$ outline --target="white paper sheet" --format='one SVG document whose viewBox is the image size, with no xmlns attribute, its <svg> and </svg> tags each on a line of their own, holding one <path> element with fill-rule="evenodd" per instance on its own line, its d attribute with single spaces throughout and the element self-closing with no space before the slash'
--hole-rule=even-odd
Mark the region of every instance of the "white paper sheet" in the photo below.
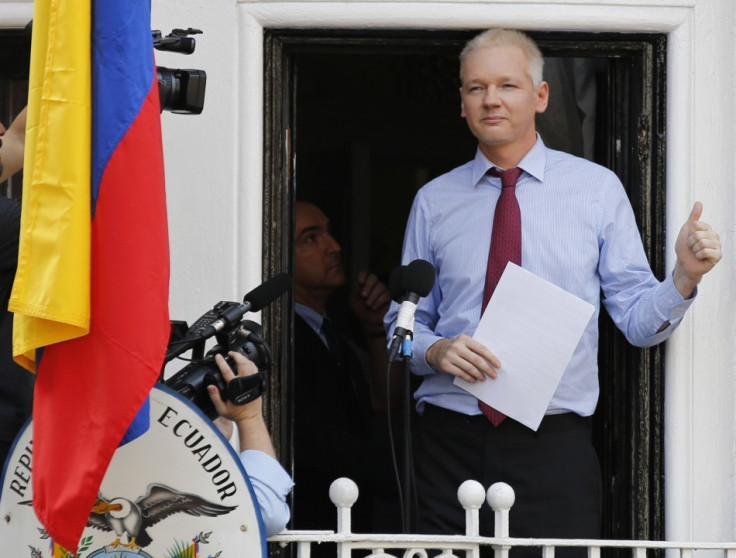
<svg viewBox="0 0 736 558">
<path fill-rule="evenodd" d="M 502 367 L 497 378 L 474 383 L 455 378 L 454 383 L 503 413 L 536 431 L 548 407 L 549 403 L 594 311 L 593 305 L 516 265 L 509 262 L 482 317 L 473 337 L 488 347 L 501 361 Z"/>
</svg>

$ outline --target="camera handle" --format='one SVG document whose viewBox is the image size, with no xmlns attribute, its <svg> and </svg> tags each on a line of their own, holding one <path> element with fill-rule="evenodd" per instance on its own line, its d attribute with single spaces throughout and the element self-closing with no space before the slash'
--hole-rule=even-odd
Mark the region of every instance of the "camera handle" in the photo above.
<svg viewBox="0 0 736 558">
<path fill-rule="evenodd" d="M 265 378 L 263 372 L 259 372 L 248 376 L 237 376 L 229 382 L 225 391 L 222 395 L 224 400 L 229 400 L 236 405 L 244 405 L 256 399 L 262 395 L 265 389 Z"/>
</svg>

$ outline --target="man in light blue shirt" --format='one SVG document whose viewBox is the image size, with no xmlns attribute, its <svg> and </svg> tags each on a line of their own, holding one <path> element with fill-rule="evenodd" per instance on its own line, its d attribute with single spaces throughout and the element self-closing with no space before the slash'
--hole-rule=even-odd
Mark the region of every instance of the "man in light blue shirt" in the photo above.
<svg viewBox="0 0 736 558">
<path fill-rule="evenodd" d="M 290 511 L 286 499 L 293 486 L 292 479 L 276 459 L 276 454 L 262 412 L 262 396 L 242 405 L 236 405 L 230 400 L 223 402 L 216 386 L 211 385 L 207 388 L 211 399 L 219 415 L 234 422 L 238 431 L 241 460 L 251 482 L 260 510 L 266 536 L 271 536 L 283 530 L 290 519 Z M 247 376 L 259 373 L 256 365 L 238 352 L 232 351 L 228 353 L 236 364 L 239 376 Z M 215 359 L 226 383 L 230 382 L 235 376 L 221 354 L 216 354 Z"/>
<path fill-rule="evenodd" d="M 530 537 L 599 538 L 600 534 L 600 470 L 591 441 L 589 421 L 598 400 L 597 355 L 601 292 L 607 312 L 632 345 L 650 346 L 665 340 L 677 326 L 696 293 L 696 284 L 722 258 L 719 238 L 709 225 L 699 221 L 703 204 L 696 203 L 675 244 L 677 260 L 673 273 L 661 283 L 651 274 L 631 207 L 620 181 L 611 171 L 582 159 L 547 148 L 535 130 L 535 115 L 545 111 L 550 93 L 542 77 L 543 59 L 535 43 L 519 31 L 488 30 L 469 42 L 461 56 L 461 113 L 479 143 L 475 159 L 428 183 L 416 194 L 406 229 L 402 261 L 425 259 L 434 265 L 438 277 L 431 294 L 420 300 L 416 311 L 411 368 L 423 380 L 415 395 L 420 416 L 415 441 L 416 484 L 419 498 L 418 530 L 425 532 L 445 533 L 462 532 L 463 516 L 456 499 L 457 486 L 470 477 L 487 486 L 500 480 L 509 483 L 517 492 L 511 520 L 511 536 Z M 493 381 L 501 364 L 492 348 L 471 338 L 480 318 L 494 210 L 501 191 L 500 179 L 487 174 L 493 166 L 500 170 L 519 167 L 522 172 L 515 189 L 521 214 L 521 266 L 594 305 L 595 311 L 552 399 L 537 433 L 508 418 L 495 428 L 481 413 L 476 398 L 452 383 L 456 376 L 470 382 Z M 398 307 L 394 304 L 384 320 L 392 332 Z"/>
</svg>

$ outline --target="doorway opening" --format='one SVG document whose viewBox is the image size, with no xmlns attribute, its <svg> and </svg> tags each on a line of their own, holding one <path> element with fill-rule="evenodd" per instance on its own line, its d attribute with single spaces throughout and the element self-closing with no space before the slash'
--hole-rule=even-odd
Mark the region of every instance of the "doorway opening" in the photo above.
<svg viewBox="0 0 736 558">
<path fill-rule="evenodd" d="M 294 199 L 308 199 L 321 205 L 333 223 L 333 232 L 341 244 L 348 274 L 367 267 L 385 280 L 399 262 L 404 229 L 413 195 L 425 182 L 473 158 L 476 143 L 460 114 L 457 54 L 475 31 L 325 30 L 270 29 L 265 36 L 265 90 L 264 277 L 290 270 Z M 665 274 L 665 34 L 530 33 L 545 54 L 545 79 L 550 82 L 551 104 L 537 124 L 547 146 L 586 157 L 615 171 L 627 189 L 653 271 L 661 279 Z M 619 539 L 664 539 L 663 429 L 664 347 L 641 349 L 631 347 L 602 311 L 599 356 L 601 394 L 594 420 L 595 437 L 604 476 L 604 537 Z M 276 305 L 263 316 L 275 355 L 268 410 L 282 460 L 290 461 L 292 442 L 292 308 Z"/>
</svg>

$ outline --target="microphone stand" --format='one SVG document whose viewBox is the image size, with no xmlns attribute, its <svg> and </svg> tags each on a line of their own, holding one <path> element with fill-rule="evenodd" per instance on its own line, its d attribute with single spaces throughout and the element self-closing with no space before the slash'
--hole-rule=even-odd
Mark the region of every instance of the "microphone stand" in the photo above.
<svg viewBox="0 0 736 558">
<path fill-rule="evenodd" d="M 402 523 L 406 535 L 413 532 L 412 527 L 412 511 L 414 499 L 413 474 L 413 463 L 411 439 L 411 400 L 412 402 L 410 377 L 411 373 L 409 364 L 412 355 L 411 336 L 410 332 L 402 343 L 401 350 L 401 359 L 403 363 L 404 381 L 403 415 L 404 425 L 403 452 L 403 468 L 404 500 Z"/>
</svg>

